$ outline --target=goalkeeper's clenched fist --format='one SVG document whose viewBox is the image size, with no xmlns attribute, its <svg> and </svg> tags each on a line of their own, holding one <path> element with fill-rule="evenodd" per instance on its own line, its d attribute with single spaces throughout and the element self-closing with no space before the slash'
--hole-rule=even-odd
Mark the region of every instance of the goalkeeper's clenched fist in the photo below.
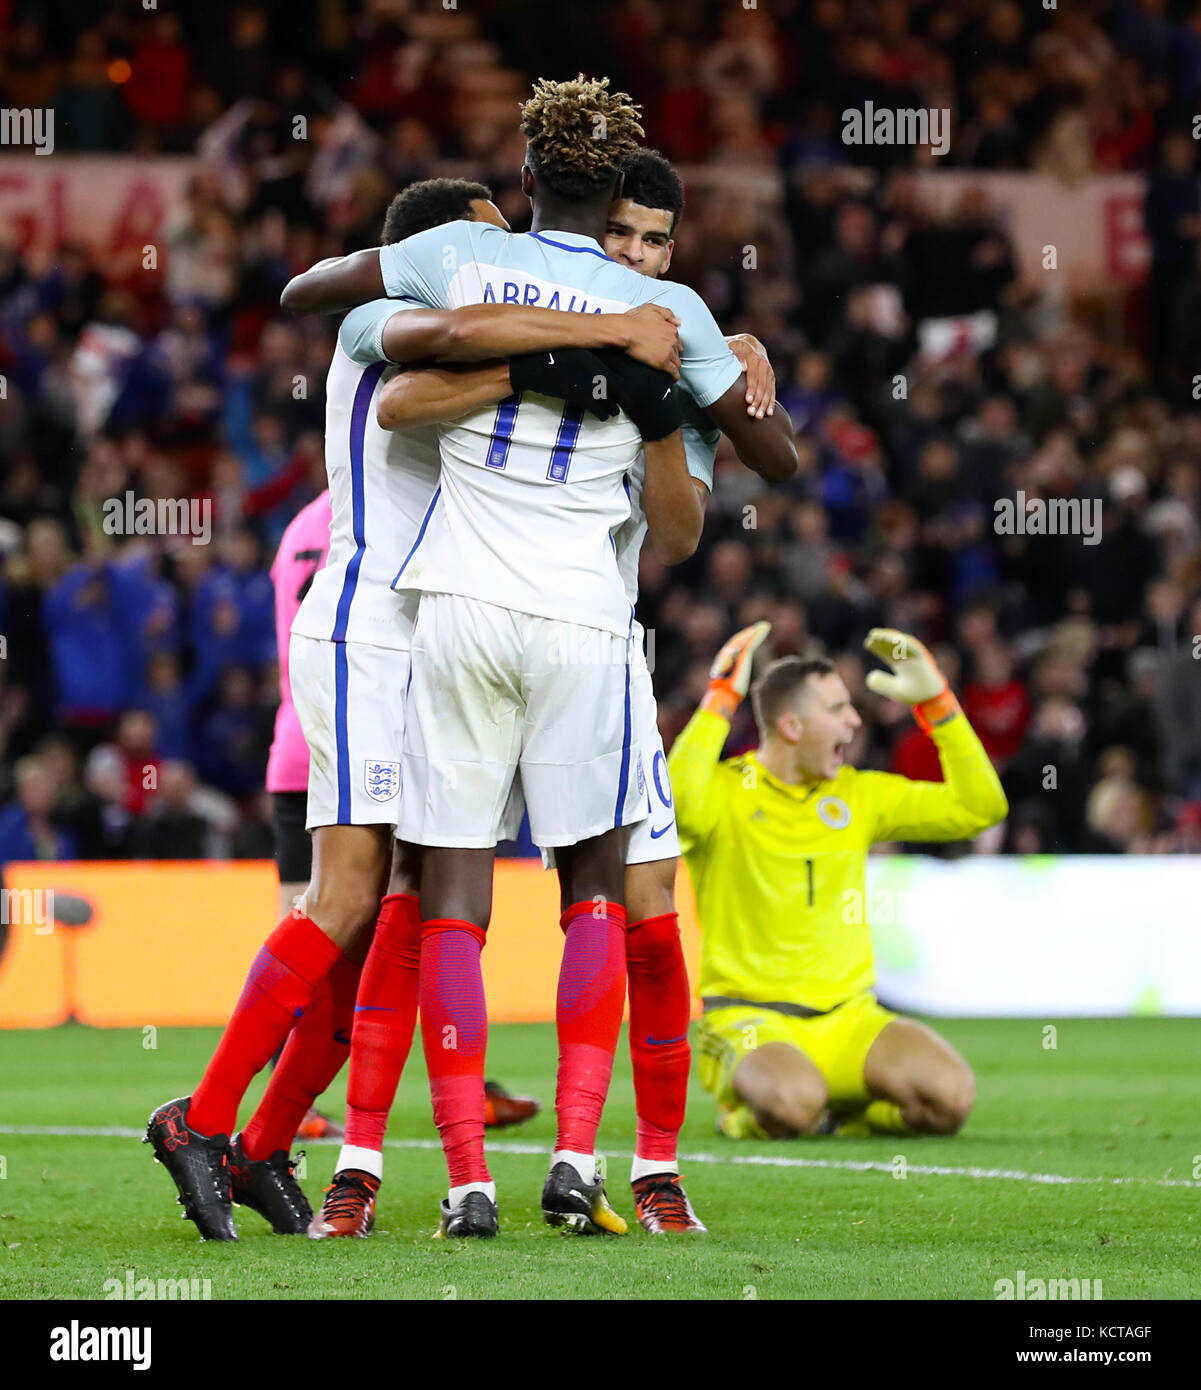
<svg viewBox="0 0 1201 1390">
<path fill-rule="evenodd" d="M 912 636 L 893 629 L 873 628 L 864 641 L 864 647 L 891 668 L 891 672 L 874 670 L 865 675 L 865 683 L 874 693 L 912 706 L 919 726 L 926 732 L 959 712 L 960 706 L 945 677 L 922 642 Z"/>
<path fill-rule="evenodd" d="M 710 683 L 701 703 L 702 708 L 731 721 L 739 704 L 749 691 L 754 654 L 770 632 L 771 623 L 760 621 L 745 628 L 730 638 L 718 653 L 710 669 Z"/>
</svg>

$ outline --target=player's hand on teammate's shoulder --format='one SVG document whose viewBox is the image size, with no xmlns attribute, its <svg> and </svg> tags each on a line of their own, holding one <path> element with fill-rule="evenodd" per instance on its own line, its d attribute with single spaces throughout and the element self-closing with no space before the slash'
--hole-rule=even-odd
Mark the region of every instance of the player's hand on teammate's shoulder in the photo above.
<svg viewBox="0 0 1201 1390">
<path fill-rule="evenodd" d="M 627 311 L 625 316 L 630 322 L 630 340 L 625 349 L 631 358 L 652 368 L 668 373 L 674 381 L 678 379 L 681 362 L 678 330 L 679 320 L 674 313 L 659 304 L 645 304 Z"/>
<path fill-rule="evenodd" d="M 726 340 L 746 376 L 746 392 L 747 414 L 759 418 L 773 415 L 776 398 L 776 379 L 764 346 L 757 338 L 750 334 L 737 334 Z"/>
</svg>

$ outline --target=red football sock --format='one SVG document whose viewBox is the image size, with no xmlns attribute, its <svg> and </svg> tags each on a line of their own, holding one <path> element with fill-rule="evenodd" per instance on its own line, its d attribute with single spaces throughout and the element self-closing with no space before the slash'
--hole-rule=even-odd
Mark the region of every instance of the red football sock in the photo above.
<svg viewBox="0 0 1201 1390">
<path fill-rule="evenodd" d="M 560 919 L 566 935 L 555 1010 L 560 1050 L 556 1099 L 558 1130 L 556 1148 L 587 1154 L 594 1152 L 596 1136 L 608 1091 L 625 998 L 625 910 L 618 904 L 606 903 L 602 917 L 593 901 L 570 905 Z"/>
<path fill-rule="evenodd" d="M 628 927 L 625 938 L 629 991 L 629 1034 L 637 1112 L 636 1157 L 676 1165 L 678 1134 L 684 1119 L 690 1062 L 688 1034 L 691 1009 L 690 987 L 678 925 L 678 916 L 675 912 L 642 920 Z"/>
<path fill-rule="evenodd" d="M 345 1143 L 381 1151 L 388 1117 L 412 1042 L 416 1024 L 422 925 L 419 900 L 415 895 L 396 895 L 384 897 L 370 950 L 367 957 L 354 1010 Z"/>
<path fill-rule="evenodd" d="M 419 999 L 424 1049 L 430 1081 L 434 1117 L 448 1163 L 450 1187 L 490 1181 L 483 1145 L 485 1110 L 484 1071 L 487 1034 L 487 1019 L 480 957 L 485 939 L 484 931 L 468 921 L 455 919 L 435 919 L 422 924 Z"/>
<path fill-rule="evenodd" d="M 344 953 L 337 960 L 300 1021 L 294 1027 L 257 1110 L 242 1132 L 242 1150 L 252 1160 L 264 1160 L 280 1150 L 289 1151 L 305 1114 L 340 1071 L 349 1053 L 355 998 L 362 966 Z"/>
<path fill-rule="evenodd" d="M 237 1109 L 253 1077 L 265 1066 L 314 997 L 315 992 L 342 953 L 316 923 L 296 908 L 275 929 L 255 958 L 229 1023 L 202 1079 L 193 1094 L 188 1119 L 189 1126 L 201 1135 L 230 1134 L 236 1125 Z"/>
</svg>

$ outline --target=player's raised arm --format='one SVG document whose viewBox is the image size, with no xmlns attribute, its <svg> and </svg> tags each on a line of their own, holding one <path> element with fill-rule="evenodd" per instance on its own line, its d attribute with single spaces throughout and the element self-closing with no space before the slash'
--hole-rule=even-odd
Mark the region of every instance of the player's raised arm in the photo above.
<svg viewBox="0 0 1201 1390">
<path fill-rule="evenodd" d="M 281 307 L 294 315 L 343 312 L 387 296 L 443 309 L 448 272 L 459 251 L 469 245 L 461 231 L 467 220 L 484 222 L 499 235 L 508 227 L 485 186 L 461 180 L 433 179 L 412 184 L 390 203 L 382 232 L 383 246 L 320 262 L 290 281 L 281 295 Z M 402 256 L 400 269 L 384 253 L 394 253 L 399 243 L 416 242 L 420 264 L 408 256 Z M 412 278 L 417 288 L 399 287 L 406 275 Z M 438 266 L 439 255 L 445 264 Z"/>
<path fill-rule="evenodd" d="M 372 248 L 341 257 L 323 260 L 290 280 L 281 294 L 280 305 L 286 312 L 300 316 L 314 314 L 343 312 L 385 295 L 378 248 Z"/>
<path fill-rule="evenodd" d="M 770 632 L 770 623 L 758 622 L 735 634 L 722 648 L 711 667 L 709 687 L 695 714 L 675 741 L 667 758 L 678 826 L 685 845 L 694 845 L 712 830 L 720 814 L 723 799 L 713 780 L 733 715 L 749 690 L 754 653 Z"/>
<path fill-rule="evenodd" d="M 865 682 L 873 692 L 911 705 L 920 727 L 935 740 L 945 781 L 941 783 L 923 782 L 885 773 L 861 773 L 872 782 L 871 804 L 876 814 L 874 840 L 946 841 L 972 837 L 1003 819 L 1009 807 L 995 769 L 944 677 L 923 643 L 894 629 L 873 629 L 863 645 L 891 669 L 869 671 Z"/>
<path fill-rule="evenodd" d="M 433 179 L 412 184 L 390 203 L 382 232 L 382 246 L 323 261 L 289 281 L 281 296 L 281 307 L 294 314 L 345 312 L 386 296 L 442 309 L 449 265 L 457 263 L 457 251 L 469 245 L 461 232 L 448 224 L 479 220 L 498 232 L 508 227 L 485 186 L 461 180 Z M 383 254 L 408 241 L 416 242 L 418 251 L 426 254 L 420 266 L 409 256 L 401 257 L 403 269 L 388 270 L 390 263 Z M 398 284 L 408 274 L 419 287 L 405 290 Z M 440 254 L 447 263 L 439 269 L 437 259 Z"/>
</svg>

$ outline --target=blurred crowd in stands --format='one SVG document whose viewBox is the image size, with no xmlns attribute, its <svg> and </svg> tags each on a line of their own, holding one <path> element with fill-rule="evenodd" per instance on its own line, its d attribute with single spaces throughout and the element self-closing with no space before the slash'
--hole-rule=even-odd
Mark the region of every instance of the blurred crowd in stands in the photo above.
<svg viewBox="0 0 1201 1390">
<path fill-rule="evenodd" d="M 338 150 L 350 125 L 337 110 L 346 101 L 381 141 L 390 175 L 435 152 L 483 164 L 510 142 L 512 97 L 521 94 L 530 74 L 559 75 L 579 65 L 607 74 L 646 103 L 647 138 L 675 160 L 800 165 L 842 162 L 842 111 L 863 106 L 948 108 L 954 117 L 948 164 L 985 169 L 1051 168 L 1068 176 L 1152 167 L 1156 131 L 1190 117 L 1201 94 L 1201 15 L 1191 0 L 1079 0 L 1055 6 L 1008 0 L 775 0 L 756 4 L 713 0 L 620 0 L 602 7 L 548 0 L 239 0 L 149 10 L 138 0 L 7 0 L 0 10 L 6 33 L 0 81 L 9 106 L 55 107 L 62 149 L 187 153 L 240 103 L 253 108 L 242 151 L 261 166 L 274 161 L 272 181 L 280 185 L 304 173 L 309 160 L 291 148 L 291 114 L 324 110 L 319 140 L 328 157 L 308 183 L 339 182 L 352 172 Z M 899 151 L 882 146 L 862 151 L 865 161 L 893 166 Z M 929 161 L 930 154 L 910 150 L 899 157 Z"/>
<path fill-rule="evenodd" d="M 801 471 L 787 487 L 766 489 L 722 446 L 704 540 L 694 559 L 672 571 L 643 556 L 641 618 L 649 631 L 664 734 L 670 741 L 701 696 L 711 655 L 734 627 L 769 616 L 772 651 L 833 654 L 866 719 L 852 761 L 937 778 L 934 749 L 904 711 L 865 691 L 860 641 L 872 625 L 914 630 L 931 644 L 1004 778 L 1012 815 L 977 847 L 1022 853 L 1201 851 L 1201 420 L 1190 383 L 1201 370 L 1201 204 L 1189 112 L 1201 93 L 1201 15 L 1167 0 L 1078 1 L 1053 12 L 1000 0 L 775 0 L 769 5 L 640 0 L 602 7 L 533 0 L 442 5 L 386 0 L 204 5 L 179 16 L 113 0 L 40 5 L 0 2 L 0 105 L 56 109 L 56 150 L 199 156 L 185 205 L 153 270 L 137 254 L 66 243 L 47 257 L 0 236 L 0 634 L 0 858 L 264 856 L 272 849 L 263 775 L 277 693 L 269 564 L 285 522 L 323 486 L 324 380 L 335 324 L 284 319 L 277 296 L 289 277 L 319 258 L 376 243 L 387 201 L 409 181 L 442 172 L 485 179 L 517 231 L 528 226 L 515 112 L 533 76 L 603 71 L 645 103 L 648 141 L 700 176 L 691 186 L 671 274 L 697 288 L 728 332 L 751 331 L 767 344 L 799 441 Z M 930 153 L 899 147 L 844 148 L 839 112 L 866 102 L 951 109 L 950 167 L 1047 170 L 1065 179 L 1129 170 L 1144 178 L 1149 280 L 1116 315 L 1056 300 L 1023 276 L 982 174 L 945 214 L 932 213 L 912 172 Z M 110 535 L 103 503 L 126 494 L 202 500 L 213 539 Z M 1100 536 L 997 534 L 995 503 L 1018 495 L 1099 505 Z M 730 197 L 722 181 L 752 171 L 771 195 Z M 754 742 L 748 710 L 738 718 L 728 752 Z"/>
</svg>

